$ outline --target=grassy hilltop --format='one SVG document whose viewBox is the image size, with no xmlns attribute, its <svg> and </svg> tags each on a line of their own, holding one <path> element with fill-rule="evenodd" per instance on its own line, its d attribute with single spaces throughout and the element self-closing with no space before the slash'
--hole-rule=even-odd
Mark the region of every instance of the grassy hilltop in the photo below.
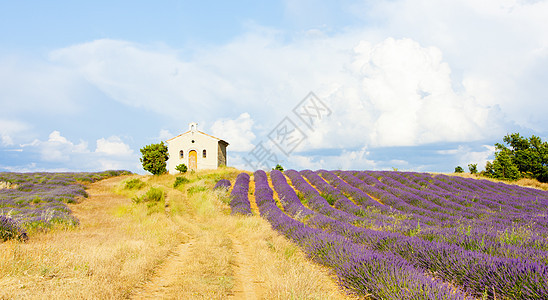
<svg viewBox="0 0 548 300">
<path fill-rule="evenodd" d="M 211 189 L 220 178 L 234 182 L 239 169 L 226 168 L 218 170 L 187 173 L 175 188 L 176 176 L 171 175 L 152 176 L 124 175 L 86 184 L 87 197 L 63 203 L 71 210 L 70 220 L 78 220 L 78 225 L 68 225 L 65 221 L 42 229 L 27 228 L 30 239 L 24 243 L 13 239 L 0 244 L 0 298 L 41 298 L 45 299 L 102 298 L 168 298 L 191 299 L 261 298 L 274 299 L 329 299 L 346 298 L 338 289 L 327 270 L 307 260 L 303 252 L 294 244 L 273 231 L 267 221 L 258 216 L 231 216 L 228 193 Z"/>
<path fill-rule="evenodd" d="M 194 299 L 346 299 L 351 298 L 396 299 L 543 299 L 548 293 L 548 220 L 548 193 L 545 185 L 532 180 L 523 179 L 514 185 L 470 175 L 453 176 L 444 174 L 386 171 L 296 171 L 246 172 L 231 168 L 194 172 L 181 175 L 147 176 L 123 173 L 47 173 L 25 174 L 2 173 L 3 188 L 0 193 L 3 216 L 3 232 L 13 232 L 0 247 L 0 298 L 171 298 Z"/>
</svg>

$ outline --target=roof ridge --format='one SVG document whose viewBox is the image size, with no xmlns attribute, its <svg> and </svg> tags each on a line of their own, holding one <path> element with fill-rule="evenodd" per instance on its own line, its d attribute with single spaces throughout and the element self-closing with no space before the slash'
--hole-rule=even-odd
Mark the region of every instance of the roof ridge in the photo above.
<svg viewBox="0 0 548 300">
<path fill-rule="evenodd" d="M 219 140 L 217 141 L 222 141 L 226 143 L 228 145 L 229 143 L 224 140 L 211 135 L 206 133 L 199 130 L 196 130 L 196 132 L 197 132 L 210 137 Z M 189 130 L 185 132 L 174 137 L 170 139 L 166 140 L 166 142 L 173 140 L 188 133 L 193 132 Z"/>
</svg>

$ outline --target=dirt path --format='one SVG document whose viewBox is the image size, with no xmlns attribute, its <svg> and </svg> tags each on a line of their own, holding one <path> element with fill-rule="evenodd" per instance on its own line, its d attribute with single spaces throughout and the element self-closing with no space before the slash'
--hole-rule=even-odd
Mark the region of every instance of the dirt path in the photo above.
<svg viewBox="0 0 548 300">
<path fill-rule="evenodd" d="M 152 277 L 132 294 L 131 299 L 150 299 L 197 298 L 249 299 L 284 298 L 302 294 L 302 299 L 315 298 L 315 295 L 329 295 L 328 299 L 342 299 L 346 298 L 330 278 L 330 275 L 321 271 L 312 264 L 307 263 L 304 259 L 300 262 L 321 276 L 312 278 L 299 274 L 304 270 L 294 270 L 289 265 L 294 260 L 289 258 L 295 250 L 291 245 L 273 241 L 271 235 L 269 238 L 248 230 L 266 230 L 247 218 L 239 221 L 235 217 L 218 215 L 214 221 L 197 217 L 191 219 L 196 226 L 189 241 L 176 246 L 164 260 L 162 264 L 156 268 Z M 253 195 L 254 186 L 251 180 L 250 189 L 250 200 L 254 214 L 260 215 Z M 223 289 L 218 281 L 229 276 L 232 282 Z M 181 192 L 165 185 L 164 187 L 168 192 L 168 199 L 173 194 Z M 208 273 L 213 271 L 212 267 L 216 270 L 225 268 L 226 273 L 219 272 L 214 276 Z M 306 282 L 302 287 L 298 284 L 288 285 L 287 281 L 294 282 Z M 314 286 L 313 290 L 302 292 L 310 286 Z M 321 287 L 316 284 L 309 281 L 322 282 Z M 189 199 L 187 194 L 183 192 L 185 201 Z M 214 247 L 215 251 L 210 251 L 208 247 Z M 194 284 L 195 287 L 190 287 L 186 284 Z M 320 288 L 323 292 L 317 293 Z"/>
<path fill-rule="evenodd" d="M 259 279 L 252 264 L 250 263 L 249 258 L 253 249 L 251 249 L 232 235 L 228 234 L 234 244 L 232 244 L 235 256 L 234 259 L 235 264 L 234 273 L 234 284 L 233 293 L 229 299 L 261 299 L 263 287 L 260 285 L 264 282 Z"/>
<path fill-rule="evenodd" d="M 157 270 L 153 278 L 143 286 L 143 288 L 132 295 L 132 299 L 163 299 L 168 298 L 168 288 L 176 283 L 180 268 L 182 270 L 186 261 L 184 257 L 190 254 L 194 242 L 194 238 L 188 241 L 188 242 L 180 244 L 175 248 L 165 260 L 164 264 Z"/>
<path fill-rule="evenodd" d="M 168 287 L 174 284 L 177 278 L 178 271 L 185 262 L 182 258 L 189 253 L 194 241 L 192 238 L 188 241 L 180 244 L 172 249 L 162 265 L 159 266 L 152 278 L 132 295 L 132 299 L 154 299 L 169 298 L 166 293 Z M 105 201 L 112 201 L 112 199 L 125 198 L 124 196 L 116 195 L 112 193 L 113 188 L 122 180 L 117 177 L 100 181 L 92 185 L 88 191 L 90 197 L 85 204 L 88 205 L 94 203 L 105 203 Z M 85 205 L 79 205 L 75 207 L 79 208 Z"/>
</svg>

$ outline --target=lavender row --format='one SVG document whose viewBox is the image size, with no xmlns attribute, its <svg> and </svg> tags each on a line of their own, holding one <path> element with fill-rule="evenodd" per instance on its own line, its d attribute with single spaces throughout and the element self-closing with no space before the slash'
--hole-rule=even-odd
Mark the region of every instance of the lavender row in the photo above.
<svg viewBox="0 0 548 300">
<path fill-rule="evenodd" d="M 457 216 L 445 222 L 445 224 L 453 225 L 442 229 L 435 226 L 429 227 L 423 227 L 423 235 L 431 240 L 443 237 L 443 240 L 455 244 L 462 245 L 466 248 L 488 253 L 492 253 L 492 249 L 497 245 L 505 245 L 504 241 L 501 241 L 500 232 L 504 233 L 514 227 L 512 221 L 507 215 L 499 214 L 491 214 L 486 218 L 469 220 L 461 218 Z M 531 234 L 527 237 L 520 236 L 521 244 L 520 246 L 542 250 L 548 249 L 547 243 L 542 234 Z M 454 236 L 454 232 L 451 228 L 458 224 L 479 229 L 483 234 L 475 234 L 467 236 L 459 235 Z M 371 187 L 345 172 L 337 172 L 346 180 L 354 185 L 366 190 L 374 191 L 374 187 Z M 372 183 L 374 183 L 370 176 L 366 175 L 361 177 Z M 508 256 L 516 251 L 509 251 Z M 539 252 L 533 249 L 532 252 Z M 433 230 L 437 234 L 432 234 Z M 470 245 L 475 245 L 475 247 L 470 247 Z M 535 231 L 538 233 L 543 231 Z M 438 224 L 443 226 L 443 223 Z"/>
<path fill-rule="evenodd" d="M 345 238 L 333 233 L 327 233 L 318 229 L 311 228 L 288 216 L 276 206 L 274 199 L 272 198 L 273 192 L 268 185 L 266 174 L 262 171 L 255 171 L 255 198 L 262 216 L 269 220 L 273 228 L 285 235 L 297 243 L 315 260 L 333 268 L 338 275 L 341 284 L 363 296 L 372 294 L 378 298 L 395 299 L 469 299 L 466 295 L 444 283 L 423 274 L 400 257 L 389 254 L 369 250 L 360 245 L 352 243 Z"/>
<path fill-rule="evenodd" d="M 519 261 L 515 259 L 502 257 L 502 258 L 464 249 L 456 245 L 449 245 L 445 243 L 433 242 L 420 239 L 360 229 L 315 215 L 311 212 L 306 211 L 305 216 L 311 216 L 307 223 L 317 228 L 329 228 L 331 232 L 348 237 L 354 242 L 362 241 L 361 243 L 375 249 L 399 254 L 417 267 L 423 268 L 439 274 L 446 280 L 457 281 L 466 289 L 475 294 L 480 294 L 485 285 L 493 286 L 496 293 L 519 299 L 525 295 L 529 296 L 546 295 L 544 274 L 546 273 L 546 265 L 526 259 Z M 295 214 L 296 209 L 290 207 L 299 207 L 296 195 L 287 184 L 279 172 L 272 171 L 271 175 L 273 184 L 283 201 L 285 211 Z M 521 285 L 526 285 L 526 290 L 521 289 Z M 454 259 L 455 263 L 446 264 Z M 528 278 L 527 282 L 523 282 L 523 278 Z M 466 268 L 467 272 L 462 269 L 464 264 Z"/>
<path fill-rule="evenodd" d="M 436 179 L 431 179 L 431 182 L 437 187 L 442 187 L 443 193 L 436 191 L 438 200 L 444 199 L 456 203 L 476 209 L 481 213 L 475 218 L 470 222 L 479 223 L 489 223 L 496 228 L 500 229 L 512 225 L 516 222 L 521 223 L 522 225 L 534 222 L 536 227 L 542 228 L 546 229 L 548 225 L 546 216 L 530 216 L 523 213 L 514 208 L 485 199 L 482 195 L 477 192 L 472 193 L 468 191 L 461 191 L 454 188 L 443 182 Z M 381 177 L 380 172 L 353 172 L 360 179 L 369 184 L 374 185 L 374 187 L 365 187 L 368 189 L 374 189 L 378 187 L 393 194 L 399 194 L 400 189 L 386 185 L 368 174 L 372 174 Z M 389 182 L 394 182 L 394 180 L 386 179 L 386 174 L 383 180 Z M 505 211 L 505 215 L 498 214 L 502 211 Z M 469 199 L 462 198 L 463 193 Z M 431 196 L 432 198 L 436 198 L 436 196 Z M 456 215 L 460 217 L 461 213 Z M 424 190 L 422 193 L 428 192 Z"/>
<path fill-rule="evenodd" d="M 501 218 L 507 222 L 511 220 L 522 224 L 535 223 L 538 228 L 548 229 L 548 218 L 546 213 L 548 204 L 548 192 L 515 186 L 517 192 L 509 192 L 513 190 L 506 184 L 496 183 L 486 180 L 474 180 L 457 177 L 451 177 L 443 175 L 437 175 L 446 181 L 450 180 L 456 182 L 462 187 L 468 190 L 457 190 L 452 193 L 458 193 L 467 197 L 473 201 L 473 208 L 478 210 L 479 202 L 490 201 L 495 204 L 490 206 L 495 212 L 498 206 L 498 212 L 505 211 L 504 217 L 498 214 L 493 215 L 496 218 Z M 439 196 L 447 197 L 447 193 Z M 394 171 L 391 176 L 397 176 Z M 439 181 L 448 186 L 444 181 Z"/>
<path fill-rule="evenodd" d="M 227 191 L 230 189 L 231 185 L 230 181 L 227 179 L 220 179 L 215 185 L 213 189 L 215 190 L 219 189 L 222 190 Z"/>
<path fill-rule="evenodd" d="M 319 192 L 315 189 L 295 170 L 286 170 L 284 173 L 291 181 L 296 190 L 303 195 L 303 201 L 306 201 L 308 207 L 316 212 L 329 217 L 352 224 L 355 223 L 360 223 L 367 220 L 356 215 L 366 213 L 359 211 L 360 212 L 349 210 L 356 213 L 356 214 L 348 212 L 344 210 L 339 210 L 331 206 L 325 198 L 321 196 Z"/>
<path fill-rule="evenodd" d="M 434 226 L 426 226 L 415 228 L 413 234 L 422 239 L 433 240 L 450 244 L 469 250 L 477 251 L 496 256 L 503 256 L 509 258 L 530 258 L 535 261 L 548 262 L 547 252 L 542 249 L 548 249 L 547 241 L 541 236 L 531 236 L 524 238 L 522 234 L 519 237 L 508 230 L 501 233 L 488 228 L 467 225 L 469 226 L 467 232 L 457 230 L 452 227 L 440 229 Z M 351 176 L 345 176 L 343 172 L 337 172 L 349 181 L 353 182 Z M 404 227 L 400 226 L 399 232 L 409 232 L 409 227 Z M 453 225 L 460 223 L 459 219 L 453 219 Z M 291 172 L 289 176 L 293 180 L 293 176 Z M 518 242 L 520 247 L 514 246 Z M 300 186 L 296 184 L 296 189 Z"/>
<path fill-rule="evenodd" d="M 354 223 L 368 226 L 368 227 L 393 229 L 397 223 L 398 229 L 413 227 L 416 223 L 408 220 L 406 216 L 399 214 L 375 201 L 376 205 L 369 205 L 364 201 L 357 200 L 362 207 L 358 206 L 346 197 L 338 190 L 330 185 L 316 174 L 310 171 L 301 171 L 326 196 L 334 199 L 332 207 L 313 186 L 308 183 L 299 172 L 293 170 L 289 170 L 284 172 L 291 180 L 296 189 L 303 194 L 308 203 L 309 207 L 318 212 L 327 216 L 353 224 Z"/>
<path fill-rule="evenodd" d="M 472 201 L 476 200 L 492 209 L 504 210 L 512 212 L 516 212 L 522 209 L 523 199 L 517 199 L 507 193 L 502 193 L 504 194 L 490 192 L 488 186 L 480 186 L 473 181 L 458 177 L 452 177 L 445 175 L 436 175 L 433 179 L 435 184 L 452 193 L 458 193 Z"/>
<path fill-rule="evenodd" d="M 249 191 L 249 187 L 250 177 L 247 173 L 240 173 L 237 177 L 233 188 L 231 192 L 230 198 L 231 198 L 230 204 L 231 210 L 231 214 L 251 215 L 252 213 L 248 196 Z"/>
<path fill-rule="evenodd" d="M 383 183 L 390 185 L 411 193 L 416 195 L 421 198 L 431 202 L 444 209 L 468 218 L 476 218 L 480 215 L 476 209 L 473 209 L 460 203 L 456 203 L 440 196 L 438 192 L 429 190 L 416 185 L 416 184 L 397 172 L 389 172 L 383 179 Z M 385 181 L 391 182 L 389 184 Z"/>
<path fill-rule="evenodd" d="M 354 197 L 364 197 L 370 195 L 378 199 L 387 207 L 393 208 L 405 214 L 410 214 L 414 216 L 414 218 L 428 224 L 438 224 L 442 220 L 447 220 L 450 216 L 437 212 L 433 212 L 423 208 L 414 206 L 400 199 L 391 193 L 360 181 L 359 179 L 348 173 L 343 175 L 346 181 L 341 180 L 335 175 L 330 172 L 322 171 L 322 173 L 330 183 L 340 188 L 344 191 L 352 195 L 359 195 Z M 349 184 L 350 181 L 352 185 Z"/>
<path fill-rule="evenodd" d="M 400 194 L 399 190 L 407 190 L 424 199 L 430 199 L 448 210 L 453 217 L 464 217 L 470 220 L 483 220 L 493 215 L 493 211 L 489 208 L 478 203 L 469 201 L 458 194 L 450 193 L 442 189 L 438 190 L 432 190 L 429 188 L 423 188 L 419 191 L 408 188 L 402 183 L 405 179 L 395 180 L 391 178 L 398 177 L 397 172 L 384 172 L 383 182 L 378 181 L 375 185 L 389 191 L 394 194 Z M 371 182 L 372 180 L 377 181 L 377 180 L 365 173 L 356 172 L 355 174 L 361 179 Z M 495 221 L 505 226 L 509 225 L 507 218 L 499 217 L 495 215 Z M 449 220 L 449 224 L 454 223 L 454 220 Z M 473 214 L 474 210 L 477 210 L 476 214 Z M 384 183 L 391 183 L 390 186 Z"/>
</svg>

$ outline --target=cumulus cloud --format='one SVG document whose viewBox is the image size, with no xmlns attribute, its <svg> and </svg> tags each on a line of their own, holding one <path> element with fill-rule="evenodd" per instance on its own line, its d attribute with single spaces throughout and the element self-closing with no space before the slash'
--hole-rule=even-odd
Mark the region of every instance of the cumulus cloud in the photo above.
<svg viewBox="0 0 548 300">
<path fill-rule="evenodd" d="M 252 130 L 253 124 L 254 122 L 249 113 L 242 113 L 235 119 L 223 119 L 215 121 L 211 127 L 213 135 L 229 142 L 231 151 L 250 151 L 253 147 L 252 141 L 255 139 L 255 135 Z"/>
<path fill-rule="evenodd" d="M 475 140 L 483 137 L 482 129 L 488 122 L 489 110 L 475 101 L 475 99 L 465 93 L 457 93 L 453 88 L 453 83 L 450 76 L 451 70 L 448 64 L 443 61 L 441 51 L 434 47 L 425 48 L 415 41 L 408 39 L 397 40 L 390 38 L 375 45 L 362 41 L 355 49 L 356 57 L 352 64 L 353 69 L 361 78 L 361 87 L 365 96 L 363 101 L 369 101 L 374 113 L 373 128 L 370 132 L 371 142 L 375 145 L 388 146 L 417 145 L 442 141 L 452 141 Z"/>
<path fill-rule="evenodd" d="M 71 159 L 71 155 L 79 153 L 86 153 L 90 151 L 87 148 L 87 142 L 81 140 L 79 144 L 75 144 L 64 137 L 63 137 L 59 131 L 54 131 L 49 134 L 47 141 L 41 141 L 36 139 L 29 144 L 20 145 L 24 148 L 32 148 L 39 153 L 41 157 L 44 161 L 51 162 L 66 162 Z"/>
<path fill-rule="evenodd" d="M 97 146 L 95 152 L 112 156 L 124 156 L 133 154 L 133 150 L 118 137 L 116 136 L 112 136 L 106 139 L 102 138 L 97 140 Z"/>
<path fill-rule="evenodd" d="M 468 92 L 484 105 L 499 106 L 508 118 L 519 125 L 544 131 L 548 124 L 548 119 L 541 117 L 548 114 L 548 106 L 544 105 L 548 91 L 548 86 L 540 83 L 545 81 L 546 72 L 539 69 L 548 66 L 548 24 L 545 20 L 548 12 L 548 1 L 532 1 L 512 0 L 504 1 L 490 0 L 482 1 L 464 0 L 458 1 L 444 0 L 438 1 L 434 4 L 430 1 L 399 0 L 395 1 L 377 1 L 368 5 L 366 14 L 362 14 L 363 10 L 357 10 L 357 16 L 377 20 L 381 25 L 371 29 L 378 36 L 401 36 L 410 38 L 424 45 L 433 45 L 441 50 L 447 62 L 457 71 L 454 75 Z"/>
<path fill-rule="evenodd" d="M 63 136 L 60 131 L 56 130 L 50 133 L 47 140 L 34 139 L 31 143 L 21 145 L 22 153 L 31 157 L 34 152 L 40 157 L 41 161 L 33 161 L 28 163 L 28 166 L 20 167 L 23 170 L 58 170 L 87 171 L 111 169 L 127 169 L 132 171 L 139 170 L 138 163 L 138 157 L 134 153 L 132 149 L 117 136 L 112 136 L 108 138 L 101 138 L 97 140 L 97 146 L 95 151 L 90 151 L 86 141 L 80 140 L 79 143 L 75 143 Z"/>
<path fill-rule="evenodd" d="M 480 139 L 498 125 L 490 119 L 490 108 L 479 103 L 466 89 L 457 92 L 453 87 L 460 84 L 453 81 L 449 64 L 444 61 L 442 51 L 435 47 L 424 47 L 414 40 L 389 38 L 377 43 L 372 43 L 355 34 L 336 36 L 307 37 L 288 45 L 281 43 L 276 34 L 248 34 L 217 49 L 206 49 L 193 61 L 184 61 L 171 51 L 150 49 L 134 43 L 110 40 L 100 40 L 55 51 L 51 54 L 52 60 L 78 70 L 85 78 L 116 100 L 131 106 L 142 106 L 175 119 L 180 117 L 180 110 L 213 123 L 214 134 L 227 133 L 227 139 L 235 141 L 233 151 L 248 151 L 251 147 L 251 141 L 257 134 L 266 135 L 309 91 L 314 90 L 335 111 L 330 118 L 319 122 L 302 150 L 318 147 L 347 147 L 417 145 L 442 141 L 467 141 Z M 242 113 L 235 121 L 221 116 L 229 107 L 234 111 L 248 111 L 246 118 Z M 251 117 L 262 120 L 252 128 L 253 122 Z M 252 52 L 253 56 L 243 55 Z"/>
</svg>

